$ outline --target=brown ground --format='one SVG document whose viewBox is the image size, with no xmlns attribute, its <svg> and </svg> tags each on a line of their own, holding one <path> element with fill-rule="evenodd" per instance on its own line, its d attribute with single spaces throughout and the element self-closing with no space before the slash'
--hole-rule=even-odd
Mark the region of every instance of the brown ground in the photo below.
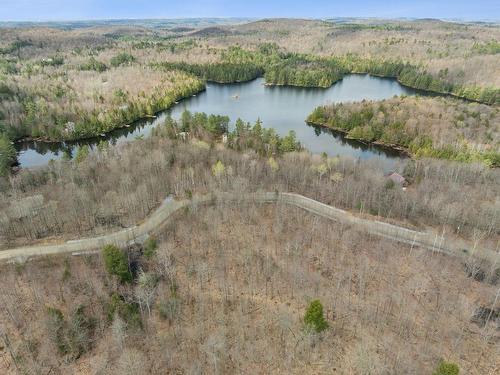
<svg viewBox="0 0 500 375">
<path fill-rule="evenodd" d="M 489 267 L 483 267 L 487 278 L 481 282 L 468 277 L 460 260 L 414 249 L 366 235 L 294 209 L 271 206 L 236 207 L 232 205 L 204 208 L 182 214 L 164 230 L 156 256 L 151 260 L 139 259 L 140 266 L 146 273 L 160 276 L 159 285 L 152 290 L 154 303 L 150 317 L 144 308 L 142 330 L 120 328 L 120 318 L 109 324 L 105 316 L 105 303 L 114 290 L 130 301 L 138 300 L 141 288 L 136 284 L 120 286 L 104 272 L 101 257 L 46 258 L 22 266 L 4 265 L 0 274 L 0 332 L 7 334 L 11 345 L 0 339 L 0 373 L 16 373 L 11 354 L 17 359 L 17 366 L 28 373 L 132 374 L 197 373 L 250 373 L 428 374 L 442 358 L 457 363 L 463 374 L 496 374 L 500 368 L 498 320 L 494 314 L 486 326 L 471 320 L 479 307 L 500 309 L 494 302 L 498 287 L 492 284 Z M 79 304 L 86 306 L 86 313 L 95 319 L 95 325 L 89 337 L 89 350 L 76 360 L 63 359 L 48 336 L 46 306 L 57 307 L 68 317 Z M 330 328 L 321 334 L 308 334 L 304 329 L 302 319 L 308 302 L 316 297 L 323 303 Z M 159 307 L 176 301 L 180 308 L 167 319 L 160 318 Z"/>
</svg>

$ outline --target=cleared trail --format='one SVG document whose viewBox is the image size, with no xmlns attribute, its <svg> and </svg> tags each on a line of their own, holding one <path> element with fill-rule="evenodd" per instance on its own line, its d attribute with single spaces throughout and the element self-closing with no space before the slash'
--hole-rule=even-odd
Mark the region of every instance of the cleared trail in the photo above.
<svg viewBox="0 0 500 375">
<path fill-rule="evenodd" d="M 268 193 L 252 193 L 242 194 L 222 193 L 197 196 L 190 200 L 182 200 L 178 201 L 168 198 L 141 224 L 104 235 L 65 242 L 60 244 L 36 245 L 9 249 L 0 251 L 0 261 L 11 260 L 25 260 L 32 257 L 55 254 L 68 253 L 74 254 L 92 252 L 98 250 L 107 244 L 115 244 L 119 246 L 126 246 L 133 243 L 142 243 L 150 234 L 154 233 L 175 213 L 183 208 L 209 204 L 216 202 L 224 203 L 237 202 L 273 203 L 293 206 L 334 221 L 352 226 L 356 229 L 378 236 L 426 249 L 433 252 L 440 252 L 456 256 L 467 257 L 474 256 L 492 261 L 496 255 L 492 250 L 472 248 L 463 241 L 432 233 L 415 231 L 398 226 L 374 220 L 360 218 L 347 211 L 330 206 L 298 194 L 290 193 Z"/>
</svg>

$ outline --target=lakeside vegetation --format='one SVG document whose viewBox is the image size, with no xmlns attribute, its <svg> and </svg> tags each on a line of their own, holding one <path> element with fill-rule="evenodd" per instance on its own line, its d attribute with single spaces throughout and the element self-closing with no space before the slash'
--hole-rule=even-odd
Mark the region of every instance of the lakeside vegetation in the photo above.
<svg viewBox="0 0 500 375">
<path fill-rule="evenodd" d="M 263 43 L 258 46 L 257 50 L 245 50 L 240 47 L 234 46 L 222 51 L 220 62 L 203 64 L 190 64 L 186 62 L 159 64 L 164 67 L 179 69 L 196 75 L 206 80 L 224 83 L 246 81 L 263 75 L 268 85 L 284 85 L 306 87 L 329 87 L 349 73 L 363 73 L 383 77 L 396 78 L 403 85 L 420 90 L 443 94 L 447 94 L 488 104 L 500 104 L 500 89 L 492 87 L 481 87 L 457 84 L 445 79 L 447 71 L 440 71 L 438 75 L 431 74 L 421 66 L 402 60 L 393 60 L 378 58 L 364 58 L 355 54 L 332 57 L 322 57 L 309 54 L 303 54 L 281 51 L 277 44 Z"/>
<path fill-rule="evenodd" d="M 95 74 L 87 71 L 71 71 L 66 74 L 66 78 L 42 74 L 24 82 L 26 85 L 9 86 L 9 95 L 0 103 L 0 111 L 4 114 L 3 133 L 13 140 L 25 137 L 53 141 L 74 140 L 93 137 L 130 123 L 145 116 L 150 116 L 161 110 L 169 107 L 177 101 L 198 92 L 204 88 L 203 83 L 198 79 L 180 72 L 160 72 L 150 69 L 136 69 L 132 66 Z M 44 81 L 45 77 L 49 80 L 49 84 Z"/>
<path fill-rule="evenodd" d="M 494 167 L 500 166 L 500 108 L 474 103 L 469 103 L 449 98 L 403 97 L 379 101 L 365 101 L 358 103 L 344 103 L 321 106 L 315 109 L 307 118 L 309 123 L 328 127 L 346 133 L 349 138 L 378 143 L 404 149 L 417 158 L 430 157 L 466 162 L 478 161 Z"/>
<path fill-rule="evenodd" d="M 473 163 L 463 164 L 425 159 L 403 162 L 397 169 L 413 186 L 405 192 L 386 181 L 384 166 L 368 161 L 358 161 L 347 157 L 336 158 L 302 153 L 293 133 L 283 137 L 277 136 L 273 130 L 265 129 L 259 121 L 251 125 L 239 119 L 223 143 L 229 119 L 225 116 L 185 113 L 179 122 L 167 117 L 165 124 L 155 129 L 152 137 L 113 147 L 103 142 L 91 152 L 89 148 L 82 148 L 74 159 L 51 162 L 45 167 L 33 170 L 23 170 L 8 179 L 0 179 L 0 238 L 6 243 L 30 241 L 49 236 L 76 236 L 98 234 L 111 229 L 134 225 L 143 219 L 170 193 L 178 197 L 189 197 L 197 193 L 203 194 L 212 191 L 291 191 L 306 195 L 331 205 L 420 226 L 445 226 L 448 234 L 456 232 L 467 237 L 480 232 L 492 238 L 498 235 L 500 212 L 495 198 L 498 193 L 500 171 Z M 475 210 L 467 209 L 474 204 Z"/>
<path fill-rule="evenodd" d="M 500 167 L 499 156 L 500 134 L 498 45 L 500 26 L 435 21 L 328 21 L 268 19 L 241 25 L 220 26 L 209 22 L 200 30 L 173 22 L 171 26 L 158 20 L 139 22 L 140 27 L 97 23 L 96 27 L 26 28 L 0 29 L 0 250 L 20 246 L 69 241 L 134 227 L 167 200 L 191 199 L 200 193 L 227 192 L 233 195 L 255 192 L 294 192 L 348 211 L 349 217 L 373 219 L 435 234 L 436 244 L 445 235 L 464 257 L 450 255 L 366 233 L 358 227 L 331 221 L 284 204 L 257 204 L 241 200 L 229 203 L 215 199 L 205 205 L 189 204 L 162 227 L 124 248 L 104 243 L 100 252 L 49 256 L 0 264 L 0 374 L 62 374 L 269 373 L 293 373 L 483 375 L 497 372 L 500 336 L 499 263 L 477 260 L 477 249 L 497 249 L 500 242 Z M 134 142 L 103 141 L 40 167 L 5 174 L 15 157 L 12 139 L 28 136 L 50 141 L 96 136 L 170 105 L 203 89 L 206 81 L 237 82 L 263 76 L 268 84 L 327 87 L 351 72 L 393 77 L 408 86 L 458 95 L 485 102 L 481 104 L 445 97 L 406 97 L 377 101 L 328 105 L 315 109 L 308 120 L 346 132 L 348 137 L 408 149 L 417 159 L 400 159 L 388 166 L 381 160 L 311 154 L 298 143 L 294 132 L 281 136 L 259 120 L 252 124 L 237 118 L 233 128 L 227 116 L 185 111 L 178 120 L 169 116 L 146 137 L 138 136 Z M 404 188 L 388 176 L 393 171 L 405 178 Z"/>
<path fill-rule="evenodd" d="M 209 144 L 222 140 L 227 147 L 239 151 L 253 150 L 259 155 L 268 157 L 301 150 L 301 145 L 296 139 L 295 131 L 290 131 L 286 136 L 280 137 L 273 128 L 266 128 L 262 126 L 262 122 L 258 119 L 253 125 L 238 118 L 235 122 L 233 131 L 229 131 L 229 117 L 203 113 L 192 113 L 186 110 L 182 114 L 181 119 L 177 121 L 168 115 L 164 123 L 153 130 L 153 136 L 165 136 L 171 139 L 194 139 L 206 142 Z"/>
<path fill-rule="evenodd" d="M 12 141 L 21 138 L 33 138 L 48 141 L 73 140 L 96 136 L 168 107 L 174 102 L 202 90 L 204 80 L 223 82 L 242 82 L 263 75 L 267 84 L 309 87 L 329 87 L 349 73 L 366 73 L 379 76 L 397 78 L 402 84 L 418 89 L 453 95 L 497 106 L 500 100 L 496 58 L 498 47 L 493 36 L 498 33 L 498 28 L 478 25 L 441 24 L 421 21 L 377 24 L 365 23 L 336 24 L 332 21 L 266 20 L 247 24 L 197 30 L 193 28 L 151 29 L 103 27 L 92 29 L 49 29 L 48 37 L 43 38 L 36 28 L 0 28 L 0 132 Z M 0 155 L 2 168 L 11 163 L 10 151 Z M 452 29 L 461 34 L 460 39 L 453 38 Z"/>
</svg>

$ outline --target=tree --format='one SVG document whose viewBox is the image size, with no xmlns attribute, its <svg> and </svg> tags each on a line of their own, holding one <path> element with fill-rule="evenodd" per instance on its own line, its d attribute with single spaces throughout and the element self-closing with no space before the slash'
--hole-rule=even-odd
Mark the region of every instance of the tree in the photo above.
<svg viewBox="0 0 500 375">
<path fill-rule="evenodd" d="M 225 167 L 223 163 L 219 160 L 218 159 L 217 163 L 212 166 L 212 172 L 215 177 L 220 177 L 224 174 L 225 170 Z"/>
<path fill-rule="evenodd" d="M 296 135 L 295 131 L 291 130 L 292 131 L 289 131 L 288 135 L 283 138 L 279 147 L 279 150 L 284 153 L 288 152 L 292 152 L 297 150 L 298 146 L 296 139 Z"/>
<path fill-rule="evenodd" d="M 458 365 L 454 364 L 455 363 L 449 362 L 441 361 L 436 369 L 433 373 L 433 375 L 458 375 L 459 373 L 459 369 Z"/>
<path fill-rule="evenodd" d="M 310 328 L 316 332 L 320 332 L 328 328 L 328 324 L 325 319 L 323 315 L 323 306 L 319 300 L 313 300 L 310 304 L 307 310 L 304 318 L 304 322 L 307 328 Z"/>
<path fill-rule="evenodd" d="M 141 270 L 138 277 L 138 282 L 135 291 L 135 297 L 142 313 L 146 307 L 149 317 L 151 314 L 151 307 L 154 301 L 156 295 L 156 291 L 159 279 L 158 280 L 158 275 L 152 272 L 147 273 Z"/>
<path fill-rule="evenodd" d="M 79 148 L 78 149 L 75 157 L 75 161 L 78 163 L 80 163 L 86 159 L 90 153 L 90 148 L 88 145 L 84 145 Z"/>
<path fill-rule="evenodd" d="M 144 243 L 144 256 L 148 259 L 150 259 L 155 255 L 157 247 L 157 242 L 155 238 L 153 237 L 149 237 Z"/>
<path fill-rule="evenodd" d="M 106 245 L 103 249 L 103 254 L 105 265 L 106 270 L 109 274 L 117 276 L 121 282 L 132 282 L 132 275 L 128 267 L 128 262 L 127 255 L 116 246 L 114 245 Z"/>
</svg>

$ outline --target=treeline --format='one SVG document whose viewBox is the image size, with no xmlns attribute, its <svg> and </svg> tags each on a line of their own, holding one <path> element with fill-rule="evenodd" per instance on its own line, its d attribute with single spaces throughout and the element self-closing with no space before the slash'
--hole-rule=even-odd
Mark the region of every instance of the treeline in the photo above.
<svg viewBox="0 0 500 375">
<path fill-rule="evenodd" d="M 397 148 L 403 148 L 416 157 L 432 157 L 465 162 L 479 161 L 491 166 L 500 167 L 499 134 L 490 124 L 500 121 L 498 109 L 475 103 L 465 103 L 454 99 L 438 98 L 395 98 L 390 100 L 328 105 L 316 108 L 307 118 L 308 123 L 325 126 L 344 132 L 350 138 L 388 145 Z"/>
<path fill-rule="evenodd" d="M 455 95 L 463 98 L 488 104 L 493 104 L 500 103 L 500 90 L 492 87 L 488 88 L 483 88 L 472 86 L 464 86 L 450 82 L 429 73 L 422 67 L 398 60 L 367 59 L 361 58 L 355 55 L 348 55 L 344 57 L 346 69 L 354 73 L 366 73 L 377 76 L 397 78 L 399 82 L 406 86 L 421 90 L 430 91 L 438 93 Z"/>
<path fill-rule="evenodd" d="M 16 151 L 9 138 L 5 134 L 0 131 L 0 177 L 8 173 L 10 167 L 14 162 L 16 158 Z"/>
<path fill-rule="evenodd" d="M 178 83 L 167 92 L 156 91 L 144 100 L 136 99 L 129 99 L 119 107 L 109 110 L 104 114 L 98 111 L 86 112 L 76 112 L 79 119 L 74 125 L 74 129 L 69 133 L 60 130 L 57 134 L 52 130 L 52 139 L 71 139 L 73 140 L 98 136 L 103 133 L 108 132 L 116 128 L 130 123 L 146 116 L 150 116 L 162 110 L 169 108 L 177 101 L 190 96 L 204 89 L 204 85 L 201 81 L 188 77 L 182 81 Z"/>
<path fill-rule="evenodd" d="M 230 117 L 218 115 L 202 113 L 192 113 L 186 110 L 178 121 L 168 115 L 163 125 L 154 129 L 152 133 L 156 136 L 166 136 L 172 139 L 185 139 L 189 138 L 203 140 L 212 143 L 215 141 L 220 141 L 222 136 L 224 136 L 223 140 L 229 148 L 239 151 L 251 149 L 255 151 L 262 156 L 271 156 L 300 150 L 301 146 L 297 139 L 294 131 L 290 131 L 286 136 L 282 137 L 272 128 L 264 128 L 259 118 L 253 125 L 238 118 L 235 123 L 234 129 L 230 132 L 229 125 Z"/>
<path fill-rule="evenodd" d="M 207 80 L 227 83 L 251 80 L 263 74 L 267 84 L 274 85 L 285 85 L 305 87 L 329 87 L 349 73 L 365 73 L 377 76 L 397 78 L 399 82 L 406 86 L 421 90 L 430 91 L 443 94 L 448 94 L 488 104 L 500 103 L 500 89 L 459 85 L 428 73 L 423 67 L 400 60 L 374 59 L 361 58 L 357 55 L 349 54 L 345 56 L 324 58 L 312 55 L 286 52 L 281 51 L 276 44 L 264 43 L 255 51 L 245 50 L 239 47 L 230 47 L 221 54 L 221 62 L 208 64 L 166 63 L 160 64 L 166 68 L 182 70 Z"/>
<path fill-rule="evenodd" d="M 241 82 L 252 80 L 262 75 L 263 71 L 262 67 L 251 63 L 244 63 L 236 64 L 228 62 L 204 64 L 191 64 L 183 62 L 177 63 L 167 63 L 169 62 L 160 64 L 160 66 L 169 70 L 176 69 L 195 75 L 205 80 L 222 83 Z"/>
<path fill-rule="evenodd" d="M 276 85 L 285 85 L 307 87 L 321 87 L 325 88 L 329 87 L 339 80 L 346 74 L 350 72 L 336 59 L 321 59 L 303 55 L 294 54 L 284 58 L 277 64 L 271 64 L 266 68 L 265 77 L 266 83 Z"/>
<path fill-rule="evenodd" d="M 183 74 L 174 78 L 171 86 L 163 90 L 160 86 L 147 94 L 143 92 L 137 96 L 131 96 L 122 90 L 118 90 L 114 92 L 117 102 L 113 106 L 106 108 L 98 106 L 91 110 L 78 105 L 73 105 L 70 112 L 62 106 L 48 105 L 47 97 L 41 98 L 41 93 L 35 91 L 30 92 L 17 89 L 13 90 L 6 86 L 1 86 L 0 91 L 4 92 L 6 100 L 3 104 L 9 111 L 13 106 L 8 103 L 15 103 L 20 114 L 17 122 L 10 124 L 0 121 L 0 133 L 4 134 L 11 140 L 27 137 L 55 141 L 74 140 L 95 137 L 132 122 L 170 107 L 177 101 L 190 96 L 204 89 L 204 83 L 194 77 Z M 53 100 L 55 102 L 67 95 L 70 88 L 59 87 L 47 87 L 48 91 L 52 90 Z M 0 105 L 0 113 L 2 113 L 2 105 Z M 102 97 L 97 99 L 103 101 Z"/>
</svg>

